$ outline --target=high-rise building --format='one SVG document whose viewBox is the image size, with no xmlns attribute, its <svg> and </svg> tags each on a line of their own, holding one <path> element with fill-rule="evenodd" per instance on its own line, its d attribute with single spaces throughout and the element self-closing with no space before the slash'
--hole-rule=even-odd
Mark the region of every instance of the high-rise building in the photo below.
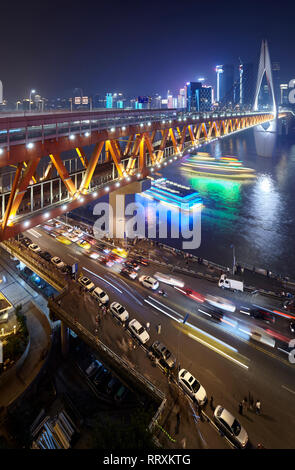
<svg viewBox="0 0 295 470">
<path fill-rule="evenodd" d="M 107 93 L 106 96 L 106 108 L 109 109 L 113 107 L 113 98 L 112 93 Z"/>
<path fill-rule="evenodd" d="M 186 108 L 187 104 L 187 85 L 179 90 L 179 94 L 177 100 L 177 107 L 180 108 Z"/>
<path fill-rule="evenodd" d="M 273 83 L 275 99 L 277 104 L 281 103 L 280 102 L 280 63 L 278 62 L 273 62 L 272 65 L 272 71 Z"/>
<path fill-rule="evenodd" d="M 215 71 L 216 69 L 217 77 L 217 92 L 216 99 L 218 103 L 220 101 L 221 93 L 221 75 L 223 72 L 223 66 L 221 65 L 217 65 Z"/>
<path fill-rule="evenodd" d="M 187 109 L 189 112 L 194 111 L 199 111 L 200 107 L 200 90 L 202 86 L 203 85 L 199 82 L 189 82 L 187 85 Z"/>
<path fill-rule="evenodd" d="M 199 90 L 199 109 L 196 110 L 199 111 L 204 112 L 211 111 L 213 102 L 213 88 L 210 86 L 204 85 L 203 84 Z"/>
<path fill-rule="evenodd" d="M 168 89 L 167 98 L 167 108 L 172 109 L 173 107 L 173 96 L 169 91 Z"/>
<path fill-rule="evenodd" d="M 0 81 L 0 104 L 4 103 L 3 102 L 3 85 L 1 79 Z"/>
<path fill-rule="evenodd" d="M 234 100 L 234 65 L 227 64 L 223 65 L 216 66 L 217 80 L 217 101 L 223 105 L 233 104 Z"/>
<path fill-rule="evenodd" d="M 239 64 L 239 76 L 238 85 L 236 88 L 236 96 L 235 103 L 239 103 L 241 108 L 251 108 L 253 104 L 254 100 L 255 83 L 254 80 L 254 67 L 252 63 L 245 64 Z"/>
<path fill-rule="evenodd" d="M 187 111 L 210 111 L 212 108 L 212 87 L 210 86 L 203 85 L 202 82 L 191 82 L 187 84 Z"/>
<path fill-rule="evenodd" d="M 280 105 L 284 106 L 288 106 L 289 104 L 289 99 L 288 97 L 289 93 L 289 89 L 288 84 L 280 84 Z"/>
</svg>

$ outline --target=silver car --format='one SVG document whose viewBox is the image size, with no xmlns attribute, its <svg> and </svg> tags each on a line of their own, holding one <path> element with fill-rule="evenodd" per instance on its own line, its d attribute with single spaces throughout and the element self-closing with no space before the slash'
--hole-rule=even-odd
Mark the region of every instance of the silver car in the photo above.
<svg viewBox="0 0 295 470">
<path fill-rule="evenodd" d="M 224 408 L 219 405 L 215 408 L 214 415 L 214 419 L 217 425 L 223 433 L 227 435 L 228 438 L 241 448 L 245 448 L 248 442 L 248 435 L 246 431 L 232 414 Z"/>
</svg>

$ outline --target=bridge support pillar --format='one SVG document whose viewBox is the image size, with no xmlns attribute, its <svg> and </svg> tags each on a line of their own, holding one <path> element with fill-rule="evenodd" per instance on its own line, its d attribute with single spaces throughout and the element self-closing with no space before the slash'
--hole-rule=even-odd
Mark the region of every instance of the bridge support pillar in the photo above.
<svg viewBox="0 0 295 470">
<path fill-rule="evenodd" d="M 61 331 L 61 348 L 62 354 L 64 357 L 67 356 L 67 355 L 69 351 L 69 329 L 62 320 L 61 323 L 61 327 L 60 325 Z"/>
<path fill-rule="evenodd" d="M 125 239 L 125 195 L 130 194 L 134 194 L 143 192 L 150 188 L 151 184 L 151 179 L 144 179 L 142 180 L 136 181 L 128 185 L 111 192 L 109 195 L 109 203 L 112 210 L 110 212 L 109 226 L 112 227 L 113 238 Z"/>
</svg>

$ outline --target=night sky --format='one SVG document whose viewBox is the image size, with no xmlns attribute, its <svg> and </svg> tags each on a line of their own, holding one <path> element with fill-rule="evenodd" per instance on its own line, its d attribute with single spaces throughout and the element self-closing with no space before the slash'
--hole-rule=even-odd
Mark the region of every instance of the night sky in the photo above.
<svg viewBox="0 0 295 470">
<path fill-rule="evenodd" d="M 258 61 L 261 39 L 265 37 L 269 43 L 271 60 L 281 62 L 281 83 L 295 77 L 295 46 L 294 1 L 237 1 L 233 3 L 221 0 L 195 1 L 152 0 L 148 1 L 84 0 L 79 3 L 72 1 L 37 1 L 9 2 L 5 0 L 1 4 L 0 44 L 1 48 L 1 78 L 4 88 L 4 97 L 10 99 L 28 96 L 30 88 L 35 88 L 43 96 L 50 98 L 58 96 L 71 95 L 75 87 L 81 87 L 85 95 L 90 94 L 120 91 L 128 95 L 162 94 L 179 89 L 187 81 L 203 76 L 207 77 L 207 83 L 215 85 L 214 65 L 225 63 L 238 63 L 239 56 L 245 62 Z"/>
</svg>

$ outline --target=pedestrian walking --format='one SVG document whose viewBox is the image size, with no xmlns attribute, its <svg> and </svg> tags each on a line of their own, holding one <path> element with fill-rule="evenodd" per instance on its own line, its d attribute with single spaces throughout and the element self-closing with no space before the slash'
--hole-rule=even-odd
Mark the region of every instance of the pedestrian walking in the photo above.
<svg viewBox="0 0 295 470">
<path fill-rule="evenodd" d="M 213 397 L 211 394 L 210 401 L 210 408 L 214 411 L 215 408 L 213 402 Z"/>
<path fill-rule="evenodd" d="M 261 403 L 259 399 L 258 399 L 255 404 L 255 410 L 256 414 L 260 415 L 261 409 Z"/>
<path fill-rule="evenodd" d="M 242 402 L 243 408 L 246 412 L 247 409 L 247 403 L 248 405 L 247 397 L 245 396 Z"/>
<path fill-rule="evenodd" d="M 241 401 L 239 404 L 239 414 L 242 415 L 243 415 L 243 405 Z"/>
<path fill-rule="evenodd" d="M 162 333 L 161 332 L 161 324 L 158 324 L 157 329 L 158 334 Z"/>
<path fill-rule="evenodd" d="M 146 324 L 146 328 L 148 331 L 150 327 L 150 323 L 148 321 Z"/>
</svg>

